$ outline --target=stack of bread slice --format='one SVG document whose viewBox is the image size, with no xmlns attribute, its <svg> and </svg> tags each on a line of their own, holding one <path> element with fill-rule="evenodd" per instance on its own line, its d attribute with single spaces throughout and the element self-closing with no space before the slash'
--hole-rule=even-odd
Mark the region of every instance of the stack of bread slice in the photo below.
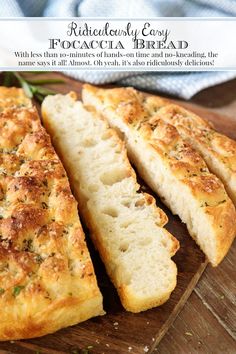
<svg viewBox="0 0 236 354">
<path fill-rule="evenodd" d="M 189 232 L 207 256 L 213 266 L 217 266 L 225 256 L 235 236 L 236 228 L 236 215 L 235 208 L 220 179 L 208 170 L 207 162 L 211 170 L 217 174 L 222 180 L 231 197 L 235 199 L 235 175 L 236 143 L 224 136 L 217 133 L 203 120 L 178 107 L 169 106 L 161 99 L 154 96 L 147 96 L 131 88 L 102 89 L 88 85 L 84 85 L 82 96 L 84 104 L 102 114 L 113 128 L 117 129 L 124 138 L 129 157 L 146 183 L 159 195 L 164 203 L 170 208 L 173 213 L 178 215 L 187 226 Z"/>
</svg>

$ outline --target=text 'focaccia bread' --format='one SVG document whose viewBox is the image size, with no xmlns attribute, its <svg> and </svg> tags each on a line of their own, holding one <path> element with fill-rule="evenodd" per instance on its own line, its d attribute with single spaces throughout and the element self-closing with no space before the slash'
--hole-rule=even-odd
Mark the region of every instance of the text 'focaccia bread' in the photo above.
<svg viewBox="0 0 236 354">
<path fill-rule="evenodd" d="M 167 221 L 167 217 L 161 209 L 157 208 L 153 197 L 149 195 L 138 192 L 139 186 L 136 180 L 136 176 L 128 160 L 124 144 L 113 129 L 109 128 L 105 120 L 92 112 L 87 111 L 79 101 L 75 102 L 75 96 L 71 95 L 64 95 L 49 96 L 43 101 L 42 108 L 43 122 L 49 132 L 69 174 L 75 195 L 78 199 L 81 213 L 90 230 L 93 241 L 119 294 L 122 304 L 128 311 L 139 312 L 160 305 L 166 301 L 175 287 L 177 271 L 175 263 L 171 259 L 178 248 L 178 242 L 163 226 Z"/>
<path fill-rule="evenodd" d="M 124 135 L 129 156 L 142 177 L 161 198 L 174 214 L 178 214 L 187 227 L 190 234 L 197 242 L 213 266 L 218 265 L 227 252 L 234 238 L 236 230 L 236 214 L 234 206 L 227 194 L 221 181 L 214 175 L 210 173 L 203 159 L 190 145 L 186 140 L 182 139 L 176 128 L 166 122 L 158 116 L 151 113 L 152 107 L 149 98 L 141 93 L 131 88 L 100 89 L 89 85 L 84 85 L 82 96 L 85 105 L 93 107 L 105 117 L 111 126 L 116 128 Z"/>
<path fill-rule="evenodd" d="M 77 204 L 71 192 L 65 171 L 52 146 L 49 136 L 41 125 L 38 115 L 35 109 L 18 108 L 5 111 L 0 114 L 0 314 L 0 340 L 8 340 L 37 337 L 50 333 L 64 327 L 76 324 L 91 317 L 103 314 L 102 303 L 102 297 L 98 288 L 93 267 L 84 238 L 84 234 L 78 217 Z"/>
</svg>

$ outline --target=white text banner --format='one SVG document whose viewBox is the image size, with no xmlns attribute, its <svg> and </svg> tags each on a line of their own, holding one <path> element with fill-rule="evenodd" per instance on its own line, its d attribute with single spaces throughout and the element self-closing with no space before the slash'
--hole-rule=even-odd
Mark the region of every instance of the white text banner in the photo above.
<svg viewBox="0 0 236 354">
<path fill-rule="evenodd" d="M 123 19 L 93 19 L 79 18 L 67 19 L 24 18 L 20 19 L 6 19 L 0 20 L 0 70 L 7 70 L 102 70 L 153 71 L 187 71 L 236 70 L 236 47 L 234 38 L 236 38 L 236 18 L 220 19 L 206 19 L 194 18 L 188 19 L 178 18 L 164 18 L 131 20 Z"/>
</svg>

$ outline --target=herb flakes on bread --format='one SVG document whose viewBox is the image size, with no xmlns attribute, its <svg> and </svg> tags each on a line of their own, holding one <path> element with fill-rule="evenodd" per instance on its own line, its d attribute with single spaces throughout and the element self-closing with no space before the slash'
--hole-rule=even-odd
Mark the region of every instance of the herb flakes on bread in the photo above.
<svg viewBox="0 0 236 354">
<path fill-rule="evenodd" d="M 22 339 L 42 336 L 68 326 L 74 325 L 89 318 L 103 314 L 102 301 L 102 296 L 98 288 L 93 267 L 85 241 L 77 210 L 77 203 L 72 195 L 66 173 L 51 144 L 50 138 L 41 124 L 37 111 L 33 108 L 16 108 L 12 109 L 8 107 L 0 116 L 0 251 L 0 341 Z M 8 96 L 13 92 L 9 89 Z"/>
<path fill-rule="evenodd" d="M 180 135 L 175 127 L 167 123 L 158 113 L 158 107 L 154 115 L 153 99 L 132 88 L 101 89 L 90 85 L 84 85 L 82 95 L 84 104 L 91 107 L 104 116 L 112 127 L 116 128 L 124 137 L 129 157 L 136 167 L 140 175 L 153 190 L 158 194 L 173 213 L 178 215 L 187 226 L 189 232 L 206 255 L 213 266 L 217 266 L 222 260 L 228 251 L 234 239 L 236 230 L 236 214 L 234 206 L 227 194 L 222 183 L 214 174 L 210 173 L 205 162 L 199 153 Z"/>
</svg>

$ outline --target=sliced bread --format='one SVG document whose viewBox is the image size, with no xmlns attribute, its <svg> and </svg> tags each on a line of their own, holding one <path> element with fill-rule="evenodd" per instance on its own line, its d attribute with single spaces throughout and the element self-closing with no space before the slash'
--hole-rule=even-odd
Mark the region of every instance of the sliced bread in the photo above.
<svg viewBox="0 0 236 354">
<path fill-rule="evenodd" d="M 129 156 L 141 176 L 162 199 L 165 204 L 186 223 L 189 233 L 196 241 L 206 255 L 213 266 L 217 266 L 226 254 L 234 238 L 236 230 L 236 214 L 234 206 L 227 194 L 221 181 L 214 175 L 210 173 L 203 159 L 190 145 L 187 141 L 182 138 L 175 127 L 167 123 L 158 116 L 151 114 L 152 107 L 148 97 L 131 88 L 100 89 L 89 85 L 84 85 L 82 96 L 85 105 L 92 107 L 102 114 L 108 121 L 111 127 L 115 127 L 124 136 Z"/>
<path fill-rule="evenodd" d="M 77 203 L 71 192 L 68 179 L 63 167 L 51 144 L 50 138 L 41 124 L 40 119 L 35 108 L 16 108 L 12 109 L 8 108 L 4 113 L 0 113 L 0 285 L 0 341 L 23 339 L 37 337 L 52 333 L 64 327 L 71 326 L 95 316 L 103 314 L 102 296 L 98 287 L 91 259 L 85 242 L 84 235 L 78 214 Z"/>
<path fill-rule="evenodd" d="M 195 114 L 177 105 L 173 104 L 168 101 L 153 96 L 148 98 L 147 99 L 147 104 L 150 108 L 150 114 L 158 116 L 165 121 L 175 126 L 182 137 L 189 141 L 189 142 L 202 156 L 206 162 L 210 170 L 221 179 L 224 184 L 225 188 L 236 206 L 236 142 L 228 137 L 214 130 L 212 124 L 211 124 Z"/>
<path fill-rule="evenodd" d="M 63 161 L 70 178 L 74 193 L 79 203 L 81 215 L 91 232 L 92 239 L 106 267 L 107 271 L 119 294 L 122 303 L 127 311 L 138 312 L 160 305 L 166 301 L 175 287 L 177 271 L 175 263 L 171 259 L 179 246 L 178 242 L 163 226 L 167 221 L 167 217 L 161 209 L 157 208 L 153 196 L 138 192 L 139 186 L 136 180 L 136 176 L 128 160 L 124 145 L 114 130 L 109 128 L 107 122 L 96 113 L 87 111 L 79 101 L 76 102 L 73 94 L 65 95 L 47 96 L 42 105 L 42 113 L 44 125 L 50 134 L 57 150 Z"/>
</svg>

